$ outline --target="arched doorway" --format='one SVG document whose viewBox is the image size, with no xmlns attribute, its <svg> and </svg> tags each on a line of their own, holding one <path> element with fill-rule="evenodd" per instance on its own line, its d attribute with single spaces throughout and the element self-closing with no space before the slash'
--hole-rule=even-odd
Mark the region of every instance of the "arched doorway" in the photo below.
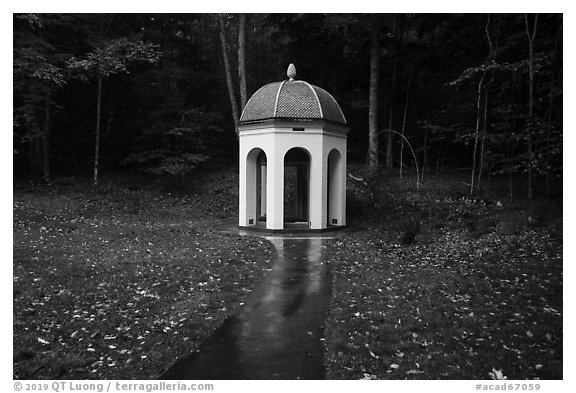
<svg viewBox="0 0 576 393">
<path fill-rule="evenodd" d="M 257 157 L 257 161 L 256 192 L 256 203 L 257 221 L 266 223 L 266 211 L 267 207 L 266 203 L 267 197 L 267 159 L 266 154 L 261 150 Z"/>
<path fill-rule="evenodd" d="M 346 180 L 343 177 L 343 166 L 341 154 L 338 150 L 334 149 L 330 151 L 328 158 L 327 208 L 327 226 L 340 226 L 344 224 L 343 220 L 344 199 L 343 190 L 345 190 L 342 183 Z"/>
<path fill-rule="evenodd" d="M 266 169 L 267 157 L 264 151 L 260 148 L 254 148 L 246 155 L 245 192 L 245 196 L 244 200 L 246 212 L 246 226 L 255 225 L 260 221 L 265 221 L 266 217 Z"/>
<path fill-rule="evenodd" d="M 310 154 L 305 148 L 292 148 L 285 154 L 284 161 L 284 223 L 296 223 L 309 225 L 310 217 Z"/>
</svg>

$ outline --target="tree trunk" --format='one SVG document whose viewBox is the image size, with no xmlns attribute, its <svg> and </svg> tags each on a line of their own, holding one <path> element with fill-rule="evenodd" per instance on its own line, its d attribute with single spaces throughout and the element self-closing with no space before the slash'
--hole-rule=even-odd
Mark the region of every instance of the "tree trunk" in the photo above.
<svg viewBox="0 0 576 393">
<path fill-rule="evenodd" d="M 514 194 L 513 185 L 513 177 L 512 179 L 513 174 L 512 170 L 508 170 L 508 182 L 509 192 L 510 198 L 513 198 Z M 509 150 L 509 162 L 512 163 L 514 162 L 514 148 L 512 145 Z"/>
<path fill-rule="evenodd" d="M 425 127 L 424 132 L 424 136 L 423 155 L 423 162 L 421 174 L 421 179 L 423 182 L 424 176 L 424 174 L 428 167 L 427 152 L 428 128 L 427 130 Z"/>
<path fill-rule="evenodd" d="M 369 102 L 369 137 L 368 160 L 368 169 L 371 176 L 376 176 L 379 170 L 379 152 L 378 129 L 378 100 L 379 84 L 380 62 L 380 46 L 379 29 L 377 25 L 371 30 L 370 73 Z"/>
<path fill-rule="evenodd" d="M 98 178 L 99 160 L 100 138 L 100 126 L 101 108 L 101 104 L 102 76 L 99 74 L 97 84 L 97 105 L 96 128 L 95 147 L 94 170 L 93 184 L 96 186 L 98 185 Z"/>
<path fill-rule="evenodd" d="M 238 53 L 238 69 L 239 75 L 240 95 L 240 99 L 241 105 L 240 112 L 242 112 L 246 104 L 247 100 L 246 72 L 245 61 L 245 30 L 246 14 L 240 14 L 239 19 L 239 29 L 238 36 L 239 40 Z"/>
<path fill-rule="evenodd" d="M 415 152 L 407 138 L 403 135 L 394 130 L 388 130 L 387 128 L 386 132 L 393 133 L 401 137 L 403 141 L 407 144 L 412 154 L 416 169 L 417 180 L 416 181 L 416 187 L 418 190 L 420 181 L 421 178 L 419 174 L 419 168 L 417 160 L 417 157 Z"/>
<path fill-rule="evenodd" d="M 234 123 L 237 126 L 239 119 L 237 103 L 234 92 L 230 62 L 229 61 L 225 31 L 224 18 L 222 14 L 219 14 L 220 30 L 220 38 L 222 49 L 224 63 L 228 90 L 231 106 Z M 236 128 L 236 133 L 238 132 Z"/>
<path fill-rule="evenodd" d="M 484 105 L 483 133 L 482 135 L 480 151 L 480 158 L 478 174 L 477 183 L 477 187 L 479 190 L 480 186 L 481 179 L 484 163 L 484 150 L 487 130 L 487 126 L 488 104 L 488 96 L 489 90 L 492 80 L 492 78 L 488 83 L 485 90 Z"/>
<path fill-rule="evenodd" d="M 538 14 L 535 15 L 533 30 L 531 34 L 528 22 L 528 14 L 524 14 L 525 20 L 526 33 L 528 38 L 529 48 L 529 57 L 528 61 L 529 71 L 529 117 L 527 131 L 528 153 L 528 157 L 529 161 L 528 166 L 528 200 L 533 200 L 533 186 L 532 184 L 533 172 L 532 168 L 534 155 L 533 148 L 532 133 L 534 117 L 534 78 L 535 74 L 534 65 L 534 56 L 533 45 L 537 30 Z"/>
<path fill-rule="evenodd" d="M 471 180 L 470 191 L 470 195 L 472 195 L 474 190 L 474 186 L 476 165 L 476 160 L 478 143 L 480 122 L 480 115 L 481 99 L 482 85 L 485 75 L 485 70 L 478 85 L 477 102 L 477 117 L 475 133 L 474 150 L 473 149 L 472 166 Z"/>
<path fill-rule="evenodd" d="M 394 61 L 392 71 L 392 86 L 390 94 L 389 108 L 388 129 L 394 130 L 394 110 L 395 106 L 394 93 L 396 88 L 397 70 L 397 63 L 398 62 Z M 394 133 L 388 133 L 386 152 L 386 169 L 392 169 L 394 164 L 393 157 L 393 153 Z"/>
<path fill-rule="evenodd" d="M 51 110 L 50 95 L 49 92 L 44 101 L 44 119 L 42 139 L 42 144 L 43 160 L 42 164 L 43 172 L 43 179 L 46 183 L 50 181 L 50 131 L 51 123 Z"/>
<path fill-rule="evenodd" d="M 402 127 L 401 132 L 402 137 L 401 141 L 400 158 L 400 166 L 399 173 L 401 180 L 402 178 L 403 162 L 403 157 L 404 139 L 403 141 L 405 130 L 406 120 L 409 100 L 409 96 L 410 84 L 411 81 L 410 76 L 407 83 L 406 91 L 405 106 L 404 110 Z"/>
<path fill-rule="evenodd" d="M 480 156 L 479 168 L 477 180 L 477 188 L 480 189 L 480 185 L 484 163 L 484 151 L 487 129 L 488 102 L 488 96 L 491 84 L 494 78 L 493 72 L 489 81 L 485 89 L 484 102 L 484 111 L 483 128 L 483 132 L 481 141 Z M 489 59 L 494 60 L 495 55 L 489 29 L 490 23 L 490 14 L 489 14 L 486 21 L 485 30 L 486 34 L 489 45 Z"/>
</svg>

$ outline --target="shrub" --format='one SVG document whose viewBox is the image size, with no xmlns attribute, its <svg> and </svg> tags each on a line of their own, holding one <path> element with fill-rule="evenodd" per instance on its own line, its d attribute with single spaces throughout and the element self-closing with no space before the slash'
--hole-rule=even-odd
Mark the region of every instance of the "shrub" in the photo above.
<svg viewBox="0 0 576 393">
<path fill-rule="evenodd" d="M 414 243 L 416 239 L 417 234 L 420 232 L 420 225 L 418 221 L 417 221 L 412 218 L 409 221 L 406 225 L 400 240 L 403 245 L 410 245 Z"/>
</svg>

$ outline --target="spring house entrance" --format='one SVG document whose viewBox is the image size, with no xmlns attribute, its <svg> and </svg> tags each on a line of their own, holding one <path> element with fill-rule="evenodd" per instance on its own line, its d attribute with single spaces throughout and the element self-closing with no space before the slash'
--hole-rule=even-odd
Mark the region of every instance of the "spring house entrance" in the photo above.
<svg viewBox="0 0 576 393">
<path fill-rule="evenodd" d="M 309 155 L 304 149 L 298 148 L 292 148 L 285 154 L 284 163 L 284 223 L 304 223 L 309 226 L 309 209 L 310 199 L 309 195 L 310 187 L 310 159 Z"/>
</svg>

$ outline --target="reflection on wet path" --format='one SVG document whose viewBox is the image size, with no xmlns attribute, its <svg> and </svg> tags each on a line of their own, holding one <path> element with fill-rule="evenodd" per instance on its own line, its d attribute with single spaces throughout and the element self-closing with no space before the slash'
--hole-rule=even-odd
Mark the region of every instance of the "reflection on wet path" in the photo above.
<svg viewBox="0 0 576 393">
<path fill-rule="evenodd" d="M 323 239 L 319 237 L 278 237 L 266 237 L 276 248 L 278 257 L 269 273 L 238 312 L 229 318 L 193 353 L 177 361 L 161 378 L 166 379 L 323 379 L 325 370 L 323 365 L 324 347 L 322 342 L 323 326 L 331 294 L 331 280 L 322 256 Z"/>
</svg>

